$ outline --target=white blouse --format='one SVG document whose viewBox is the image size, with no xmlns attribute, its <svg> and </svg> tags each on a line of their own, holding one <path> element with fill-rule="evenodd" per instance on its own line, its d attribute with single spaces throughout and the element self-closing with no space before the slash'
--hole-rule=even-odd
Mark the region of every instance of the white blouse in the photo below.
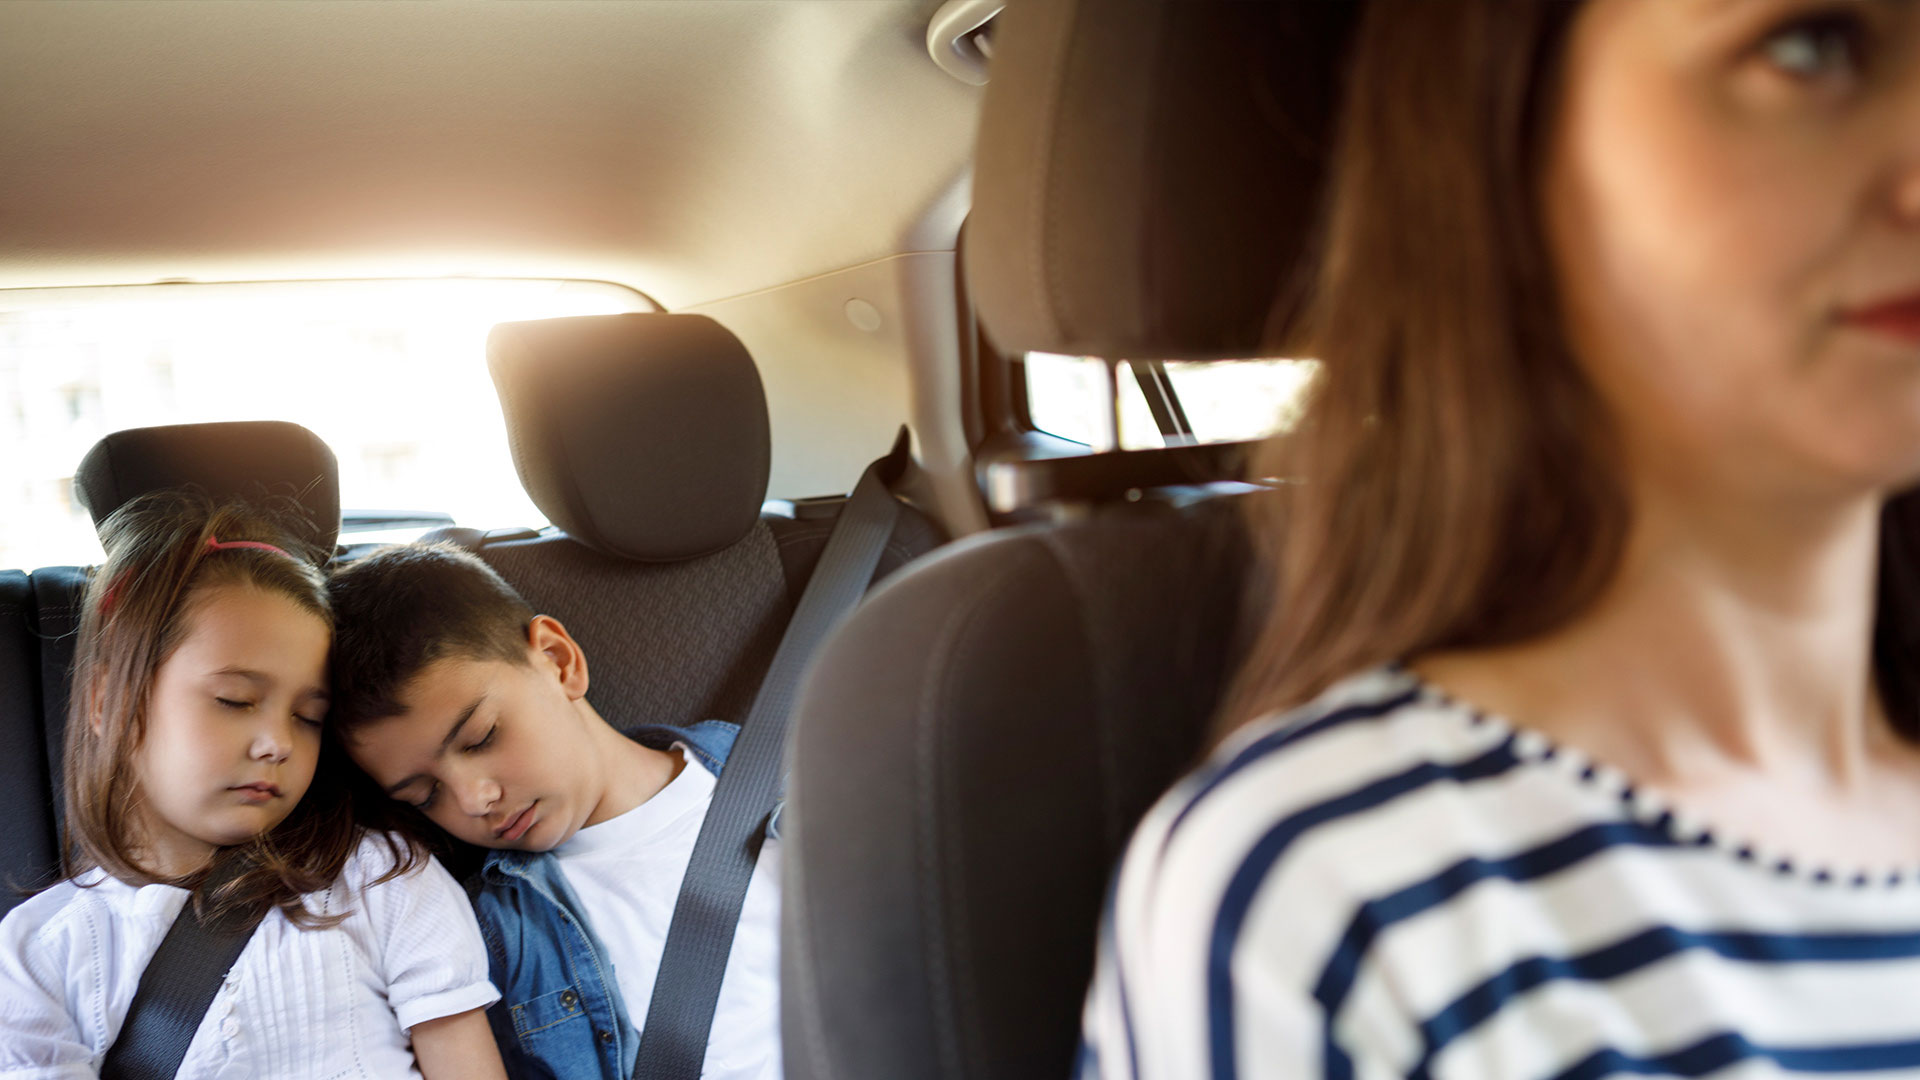
<svg viewBox="0 0 1920 1080">
<path fill-rule="evenodd" d="M 497 1000 L 475 919 L 463 891 L 436 861 L 371 889 L 364 886 L 392 865 L 384 840 L 366 837 L 331 888 L 306 895 L 308 909 L 324 915 L 350 910 L 348 918 L 329 930 L 301 930 L 275 909 L 260 923 L 212 1003 L 177 1073 L 181 1078 L 419 1078 L 407 1031 L 415 1024 L 484 1007 Z M 32 897 L 0 920 L 0 1076 L 13 1080 L 94 1077 L 125 1018 L 144 969 L 188 897 L 186 891 L 161 884 L 135 888 L 94 871 Z"/>
</svg>

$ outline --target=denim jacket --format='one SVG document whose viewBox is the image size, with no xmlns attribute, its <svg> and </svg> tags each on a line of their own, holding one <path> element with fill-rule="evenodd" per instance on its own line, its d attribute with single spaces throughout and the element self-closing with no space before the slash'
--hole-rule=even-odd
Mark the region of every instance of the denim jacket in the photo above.
<svg viewBox="0 0 1920 1080">
<path fill-rule="evenodd" d="M 474 907 L 488 949 L 492 980 L 503 996 L 487 1013 L 510 1075 L 518 1080 L 574 1080 L 587 1077 L 627 1080 L 632 1074 L 640 1038 L 617 986 L 606 947 L 588 924 L 580 903 L 551 852 L 490 851 L 478 876 Z M 690 756 L 718 777 L 740 729 L 734 724 L 710 719 L 685 728 L 648 725 L 631 733 L 641 744 L 665 751 L 678 741 L 690 747 Z"/>
</svg>

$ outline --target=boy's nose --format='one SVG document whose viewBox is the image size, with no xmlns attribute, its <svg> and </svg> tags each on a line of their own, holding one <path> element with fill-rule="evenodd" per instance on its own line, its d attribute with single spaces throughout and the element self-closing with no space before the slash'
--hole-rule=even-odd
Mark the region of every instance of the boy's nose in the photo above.
<svg viewBox="0 0 1920 1080">
<path fill-rule="evenodd" d="M 498 785 L 488 780 L 478 780 L 462 785 L 460 796 L 461 808 L 468 816 L 483 817 L 490 813 L 500 799 L 500 790 Z"/>
</svg>

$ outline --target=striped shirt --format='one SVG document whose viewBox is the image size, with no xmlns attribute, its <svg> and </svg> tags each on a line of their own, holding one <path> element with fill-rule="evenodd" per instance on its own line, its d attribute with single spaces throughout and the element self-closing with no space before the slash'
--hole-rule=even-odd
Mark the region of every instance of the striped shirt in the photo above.
<svg viewBox="0 0 1920 1080">
<path fill-rule="evenodd" d="M 1465 1080 L 1658 1076 L 1770 1077 L 1809 1072 L 1920 1077 L 1920 873 L 1801 865 L 1676 814 L 1614 772 L 1540 736 L 1452 701 L 1401 668 L 1386 668 L 1349 679 L 1297 712 L 1243 730 L 1153 808 L 1136 833 L 1110 896 L 1078 1070 L 1083 1078 L 1146 1080 L 1385 1076 Z"/>
</svg>

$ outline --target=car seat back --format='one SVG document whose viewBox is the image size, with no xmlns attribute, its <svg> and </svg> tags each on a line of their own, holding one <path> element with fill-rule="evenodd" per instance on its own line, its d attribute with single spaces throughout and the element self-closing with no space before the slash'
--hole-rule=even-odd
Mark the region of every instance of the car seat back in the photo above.
<svg viewBox="0 0 1920 1080">
<path fill-rule="evenodd" d="M 944 1080 L 1049 1080 L 1071 1074 L 1108 874 L 1140 815 L 1206 747 L 1247 626 L 1271 601 L 1250 584 L 1251 554 L 1240 511 L 1251 496 L 1158 504 L 1142 479 L 1124 503 L 1060 525 L 1013 530 L 958 544 L 892 580 L 829 641 L 799 703 L 783 913 L 783 1024 L 789 1080 L 907 1076 Z M 978 144 L 965 270 L 986 337 L 1008 356 L 1034 350 L 1139 361 L 1258 357 L 1313 229 L 1344 40 L 1358 3 L 1250 3 L 1238 0 L 1013 0 L 1000 17 Z"/>
<path fill-rule="evenodd" d="M 743 345 L 720 324 L 700 315 L 625 314 L 502 324 L 490 338 L 489 357 L 523 486 L 557 529 L 457 536 L 520 591 L 535 609 L 558 618 L 581 643 L 592 665 L 590 699 L 609 722 L 626 731 L 643 724 L 688 724 L 706 719 L 742 721 L 844 499 L 833 498 L 766 504 L 771 444 L 766 404 L 758 373 Z M 875 580 L 942 542 L 942 533 L 926 514 L 904 505 Z"/>
</svg>

